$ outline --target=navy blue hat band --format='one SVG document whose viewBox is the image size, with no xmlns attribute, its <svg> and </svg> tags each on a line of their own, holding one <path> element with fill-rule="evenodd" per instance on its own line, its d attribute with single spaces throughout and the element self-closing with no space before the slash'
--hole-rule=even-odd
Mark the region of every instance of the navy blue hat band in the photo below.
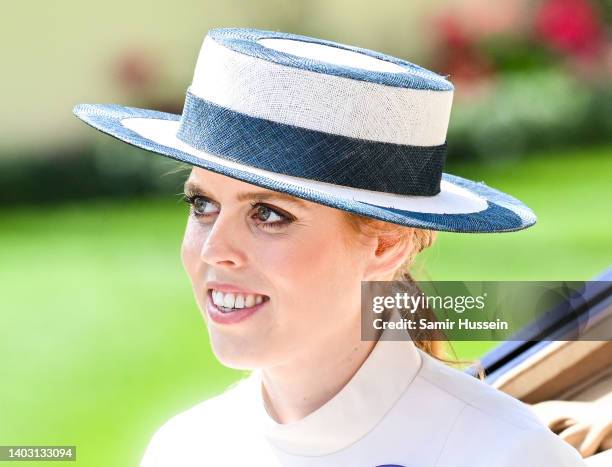
<svg viewBox="0 0 612 467">
<path fill-rule="evenodd" d="M 188 91 L 177 137 L 194 148 L 240 163 L 277 173 L 373 191 L 378 191 L 403 195 L 433 196 L 439 193 L 446 152 L 446 143 L 436 146 L 415 146 L 365 140 L 308 129 L 251 116 L 228 109 L 198 97 Z"/>
</svg>

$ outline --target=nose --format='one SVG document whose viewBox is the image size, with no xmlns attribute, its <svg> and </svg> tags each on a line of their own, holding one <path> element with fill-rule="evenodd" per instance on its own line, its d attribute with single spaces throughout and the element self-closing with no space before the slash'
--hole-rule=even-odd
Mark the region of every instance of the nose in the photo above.
<svg viewBox="0 0 612 467">
<path fill-rule="evenodd" d="M 216 218 L 204 240 L 200 253 L 201 260 L 212 266 L 224 266 L 236 269 L 245 264 L 246 258 L 246 253 L 243 247 L 244 243 L 243 234 L 236 222 L 232 220 L 229 216 L 225 217 L 220 212 Z"/>
</svg>

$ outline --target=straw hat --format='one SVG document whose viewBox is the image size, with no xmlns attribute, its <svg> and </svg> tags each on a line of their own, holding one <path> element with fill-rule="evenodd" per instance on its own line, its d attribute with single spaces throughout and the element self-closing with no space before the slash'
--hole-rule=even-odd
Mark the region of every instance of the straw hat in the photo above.
<svg viewBox="0 0 612 467">
<path fill-rule="evenodd" d="M 75 115 L 98 130 L 138 147 L 196 166 L 262 187 L 365 216 L 407 226 L 454 232 L 500 232 L 524 229 L 536 223 L 535 213 L 519 200 L 486 185 L 443 172 L 447 136 L 454 86 L 442 76 L 407 61 L 374 51 L 295 34 L 242 28 L 211 29 L 205 38 L 198 58 L 192 83 L 187 91 L 182 115 L 110 104 L 79 104 L 74 109 Z"/>
</svg>

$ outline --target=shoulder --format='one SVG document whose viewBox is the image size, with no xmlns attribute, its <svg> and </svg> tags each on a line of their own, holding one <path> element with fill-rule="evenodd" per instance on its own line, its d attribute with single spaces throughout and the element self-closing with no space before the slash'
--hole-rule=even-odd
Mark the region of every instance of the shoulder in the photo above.
<svg viewBox="0 0 612 467">
<path fill-rule="evenodd" d="M 541 428 L 543 424 L 529 406 L 521 401 L 501 391 L 494 388 L 482 381 L 447 365 L 420 351 L 422 358 L 422 365 L 417 377 L 423 380 L 428 385 L 435 389 L 439 397 L 453 400 L 458 406 L 462 407 L 462 412 L 466 412 L 483 420 L 490 420 L 509 429 L 523 430 Z"/>
<path fill-rule="evenodd" d="M 215 456 L 215 444 L 213 440 L 222 438 L 229 439 L 236 435 L 237 427 L 245 425 L 248 420 L 248 401 L 247 392 L 251 383 L 248 378 L 236 382 L 221 394 L 199 403 L 167 420 L 153 435 L 147 447 L 143 458 L 140 467 L 158 467 L 176 465 L 186 466 L 199 465 L 202 461 L 204 454 L 208 458 Z"/>
<path fill-rule="evenodd" d="M 524 430 L 518 433 L 513 439 L 509 440 L 507 449 L 503 452 L 503 456 L 496 456 L 504 460 L 499 467 L 511 467 L 519 465 L 526 467 L 539 467 L 543 466 L 566 467 L 586 467 L 586 463 L 581 457 L 577 450 L 575 449 L 545 427 L 541 429 Z"/>
<path fill-rule="evenodd" d="M 576 450 L 562 440 L 545 426 L 527 404 L 467 374 L 443 364 L 426 354 L 422 353 L 422 365 L 417 376 L 420 382 L 422 390 L 430 394 L 432 405 L 445 408 L 446 412 L 440 415 L 439 429 L 445 431 L 439 465 L 459 465 L 463 461 L 473 466 L 477 465 L 507 467 L 520 465 L 527 467 L 565 467 L 585 465 Z"/>
</svg>

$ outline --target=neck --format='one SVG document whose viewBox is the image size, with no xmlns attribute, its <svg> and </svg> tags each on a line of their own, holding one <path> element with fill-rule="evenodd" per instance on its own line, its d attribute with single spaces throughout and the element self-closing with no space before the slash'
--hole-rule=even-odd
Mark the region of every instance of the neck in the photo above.
<svg viewBox="0 0 612 467">
<path fill-rule="evenodd" d="M 358 318 L 347 333 L 346 327 L 341 336 L 328 336 L 324 342 L 318 341 L 301 353 L 282 364 L 262 370 L 263 398 L 269 415 L 278 423 L 285 424 L 299 420 L 318 409 L 335 396 L 349 381 L 361 366 L 375 346 L 376 341 L 361 341 L 360 322 Z"/>
</svg>

